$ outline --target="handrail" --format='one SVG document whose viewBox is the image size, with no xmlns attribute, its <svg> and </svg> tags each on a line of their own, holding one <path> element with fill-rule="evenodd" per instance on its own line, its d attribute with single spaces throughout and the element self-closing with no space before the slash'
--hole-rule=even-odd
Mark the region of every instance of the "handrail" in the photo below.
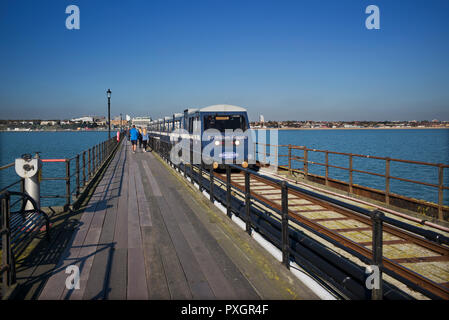
<svg viewBox="0 0 449 320">
<path fill-rule="evenodd" d="M 353 173 L 367 174 L 383 178 L 385 179 L 385 186 L 384 190 L 378 190 L 384 194 L 384 202 L 389 205 L 391 196 L 390 187 L 390 181 L 395 180 L 430 187 L 437 189 L 438 195 L 438 202 L 436 203 L 438 211 L 438 219 L 444 220 L 443 213 L 443 208 L 448 208 L 444 204 L 443 194 L 444 190 L 449 190 L 449 186 L 445 185 L 444 176 L 444 169 L 449 168 L 449 164 L 441 164 L 419 161 L 392 158 L 341 152 L 311 148 L 305 146 L 265 144 L 256 142 L 255 145 L 264 146 L 263 151 L 257 150 L 256 155 L 264 155 L 262 162 L 265 162 L 267 155 L 272 156 L 272 152 L 267 152 L 264 147 L 268 146 L 277 148 L 276 154 L 280 157 L 287 157 L 288 164 L 284 165 L 278 165 L 279 168 L 287 170 L 289 173 L 296 172 L 303 174 L 306 179 L 315 176 L 323 179 L 325 184 L 329 185 L 331 178 L 329 172 L 329 168 L 333 168 L 347 171 L 349 174 L 348 182 L 337 179 L 333 177 L 333 181 L 347 184 L 349 193 L 354 193 Z M 433 183 L 400 177 L 391 175 L 391 163 L 396 162 L 438 168 L 438 176 L 437 181 Z M 380 160 L 385 162 L 384 169 L 384 173 L 374 172 L 354 168 L 353 158 L 355 157 Z M 331 154 L 346 156 L 348 159 L 348 168 L 343 166 L 330 163 L 329 158 Z M 309 158 L 313 152 L 325 153 L 325 163 L 316 161 L 311 161 Z M 316 165 L 325 168 L 325 175 L 311 174 L 309 166 Z M 288 154 L 279 154 L 279 148 L 287 148 Z M 292 150 L 299 150 L 303 152 L 302 157 L 297 154 L 293 154 Z M 295 168 L 292 163 L 302 163 L 302 168 Z"/>
<path fill-rule="evenodd" d="M 66 200 L 64 207 L 67 208 L 71 205 L 73 196 L 75 197 L 74 202 L 81 193 L 82 188 L 86 186 L 95 176 L 109 157 L 115 150 L 118 144 L 116 136 L 111 137 L 111 138 L 99 143 L 88 149 L 82 151 L 71 158 L 40 159 L 44 163 L 55 163 L 56 165 L 62 163 L 66 165 L 66 172 L 64 176 L 42 177 L 39 179 L 42 181 L 65 181 L 66 185 L 65 192 L 63 195 L 62 193 L 50 195 L 45 194 L 40 196 L 41 198 L 54 199 L 58 199 L 65 198 Z M 1 191 L 7 190 L 20 182 L 21 179 L 12 183 L 0 190 Z M 15 162 L 0 167 L 0 170 L 6 169 L 14 166 Z M 121 131 L 120 138 L 120 143 L 123 139 L 124 133 Z M 90 155 L 87 160 L 86 154 Z"/>
</svg>

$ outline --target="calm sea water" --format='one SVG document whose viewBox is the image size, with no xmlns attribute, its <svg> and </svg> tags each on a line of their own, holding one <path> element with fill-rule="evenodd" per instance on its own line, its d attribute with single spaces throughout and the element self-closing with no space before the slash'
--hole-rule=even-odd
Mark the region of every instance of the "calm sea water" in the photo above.
<svg viewBox="0 0 449 320">
<path fill-rule="evenodd" d="M 0 132 L 0 165 L 4 165 L 12 162 L 23 154 L 30 153 L 34 156 L 35 152 L 39 150 L 41 158 L 45 159 L 64 158 L 71 158 L 82 152 L 107 139 L 108 135 L 107 131 L 93 131 L 71 132 Z M 65 181 L 42 181 L 41 190 L 41 195 L 56 195 L 65 193 Z M 64 177 L 66 168 L 64 163 L 44 163 L 42 177 Z M 19 179 L 15 171 L 14 166 L 5 170 L 0 171 L 0 189 Z M 45 206 L 52 205 L 61 205 L 65 203 L 65 199 L 42 199 L 41 205 Z M 72 162 L 71 168 L 71 174 L 75 173 L 75 162 Z M 72 187 L 75 185 L 75 177 L 71 178 Z"/>
<path fill-rule="evenodd" d="M 278 145 L 301 145 L 310 148 L 342 152 L 436 163 L 442 163 L 449 164 L 449 129 L 434 129 L 380 130 L 284 130 L 278 131 Z M 0 132 L 0 166 L 12 162 L 23 154 L 41 151 L 41 158 L 70 158 L 100 142 L 107 139 L 107 132 Z M 409 179 L 438 184 L 438 168 L 391 162 L 391 175 Z M 434 202 L 438 202 L 438 193 L 436 188 L 428 187 L 395 180 L 391 180 L 390 185 L 391 192 L 426 200 Z M 353 162 L 354 169 L 385 174 L 385 162 L 373 159 L 365 159 L 354 157 Z M 385 186 L 384 178 L 358 173 L 354 173 L 352 182 L 383 190 Z M 65 183 L 61 181 L 42 181 L 42 194 L 63 194 L 65 190 Z M 43 177 L 65 176 L 65 167 L 62 163 L 46 164 L 43 169 Z M 0 189 L 18 178 L 13 167 L 6 170 L 0 171 Z M 348 158 L 340 155 L 329 155 L 329 164 L 348 168 Z M 335 168 L 329 168 L 329 176 L 340 180 L 349 181 L 349 175 L 347 171 Z M 325 163 L 324 153 L 318 153 L 310 152 L 309 161 Z M 43 199 L 42 205 L 59 205 L 64 203 L 65 199 Z M 308 166 L 311 173 L 324 175 L 324 167 L 312 164 Z M 449 169 L 444 172 L 444 184 L 449 186 Z M 444 197 L 445 204 L 449 204 L 449 192 L 445 190 Z M 287 154 L 287 148 L 281 148 L 278 154 Z M 286 158 L 279 157 L 280 164 L 287 164 Z M 294 163 L 294 167 L 302 168 L 302 163 Z M 301 156 L 302 152 L 295 150 L 294 154 Z M 71 167 L 71 174 L 75 170 L 74 163 Z M 268 129 L 266 142 L 270 142 Z M 259 135 L 263 131 L 257 131 Z"/>
<path fill-rule="evenodd" d="M 356 130 L 278 130 L 278 145 L 285 145 L 291 144 L 305 146 L 309 148 L 374 156 L 387 157 L 399 159 L 420 161 L 424 162 L 449 164 L 449 129 L 406 129 L 402 130 L 380 129 L 366 129 Z M 403 178 L 436 184 L 438 184 L 438 168 L 404 163 L 391 162 L 390 175 Z M 396 193 L 433 202 L 438 202 L 438 192 L 436 188 L 404 182 L 391 179 L 390 184 L 390 191 Z M 385 161 L 353 157 L 353 168 L 359 170 L 385 174 Z M 359 184 L 383 190 L 385 189 L 385 178 L 359 173 L 353 173 L 353 183 Z M 335 155 L 329 155 L 329 164 L 349 168 L 349 161 L 347 156 Z M 343 169 L 329 168 L 329 176 L 344 181 L 349 181 L 349 173 Z M 309 161 L 325 163 L 325 153 L 309 152 Z M 321 175 L 326 174 L 323 166 L 310 164 L 309 172 Z M 449 186 L 449 169 L 444 169 L 444 184 Z M 445 204 L 449 204 L 449 193 L 446 189 L 443 199 Z M 287 158 L 279 157 L 280 164 L 287 165 Z M 288 154 L 287 148 L 280 148 L 279 154 Z M 293 151 L 294 155 L 303 156 L 302 151 Z M 302 163 L 296 162 L 293 167 L 302 168 Z M 270 134 L 267 129 L 266 138 L 268 143 Z"/>
</svg>

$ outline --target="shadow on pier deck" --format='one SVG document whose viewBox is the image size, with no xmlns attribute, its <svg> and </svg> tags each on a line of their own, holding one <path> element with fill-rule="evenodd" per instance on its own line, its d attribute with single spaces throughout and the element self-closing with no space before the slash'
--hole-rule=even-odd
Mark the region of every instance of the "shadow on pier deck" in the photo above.
<svg viewBox="0 0 449 320">
<path fill-rule="evenodd" d="M 66 246 L 55 267 L 51 272 L 39 296 L 39 300 L 61 299 L 318 299 L 315 295 L 256 242 L 197 192 L 188 187 L 151 153 L 131 153 L 129 143 L 123 143 L 92 196 L 79 221 L 78 226 Z M 65 271 L 69 265 L 78 265 L 80 272 L 80 289 L 66 289 L 66 279 L 71 275 Z"/>
</svg>

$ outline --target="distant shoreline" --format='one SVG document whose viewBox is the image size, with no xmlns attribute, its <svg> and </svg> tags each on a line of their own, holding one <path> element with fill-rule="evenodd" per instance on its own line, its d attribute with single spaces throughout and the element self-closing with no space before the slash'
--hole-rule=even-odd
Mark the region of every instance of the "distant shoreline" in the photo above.
<svg viewBox="0 0 449 320">
<path fill-rule="evenodd" d="M 108 130 L 75 130 L 69 129 L 71 130 L 0 130 L 0 132 L 108 132 Z M 111 131 L 111 135 L 113 132 L 115 133 L 118 131 L 112 130 Z"/>
<path fill-rule="evenodd" d="M 405 127 L 407 128 L 393 127 L 394 128 L 388 127 L 373 128 L 369 127 L 371 128 L 252 128 L 250 129 L 257 130 L 309 130 L 397 130 L 418 129 L 444 129 L 449 130 L 449 127 L 419 127 L 421 128 L 415 127 Z"/>
<path fill-rule="evenodd" d="M 449 127 L 403 127 L 405 128 L 397 127 L 380 127 L 378 128 L 371 127 L 367 128 L 250 128 L 253 130 L 283 130 L 287 131 L 302 130 L 399 130 L 418 129 L 422 130 L 429 129 L 435 130 L 436 129 L 444 129 L 449 130 Z M 70 130 L 64 129 L 66 130 L 29 130 L 31 131 L 25 130 L 0 130 L 0 132 L 108 132 L 108 130 L 76 130 L 68 129 Z M 112 133 L 116 134 L 117 130 L 111 130 L 111 135 Z"/>
</svg>

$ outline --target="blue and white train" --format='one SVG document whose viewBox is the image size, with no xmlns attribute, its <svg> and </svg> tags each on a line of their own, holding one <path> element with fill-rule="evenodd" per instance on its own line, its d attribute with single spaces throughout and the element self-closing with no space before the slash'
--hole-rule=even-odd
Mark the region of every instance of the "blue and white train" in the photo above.
<svg viewBox="0 0 449 320">
<path fill-rule="evenodd" d="M 240 165 L 245 168 L 250 167 L 256 169 L 251 135 L 247 112 L 244 108 L 231 105 L 214 105 L 199 109 L 187 109 L 182 113 L 176 113 L 171 116 L 149 122 L 148 128 L 149 136 L 171 144 L 179 143 L 180 139 L 189 140 L 190 148 L 193 152 L 210 155 L 210 158 L 206 162 L 204 157 L 198 157 L 207 165 L 212 165 L 214 169 L 224 167 L 225 162 Z M 190 160 L 195 156 L 191 155 Z"/>
</svg>

